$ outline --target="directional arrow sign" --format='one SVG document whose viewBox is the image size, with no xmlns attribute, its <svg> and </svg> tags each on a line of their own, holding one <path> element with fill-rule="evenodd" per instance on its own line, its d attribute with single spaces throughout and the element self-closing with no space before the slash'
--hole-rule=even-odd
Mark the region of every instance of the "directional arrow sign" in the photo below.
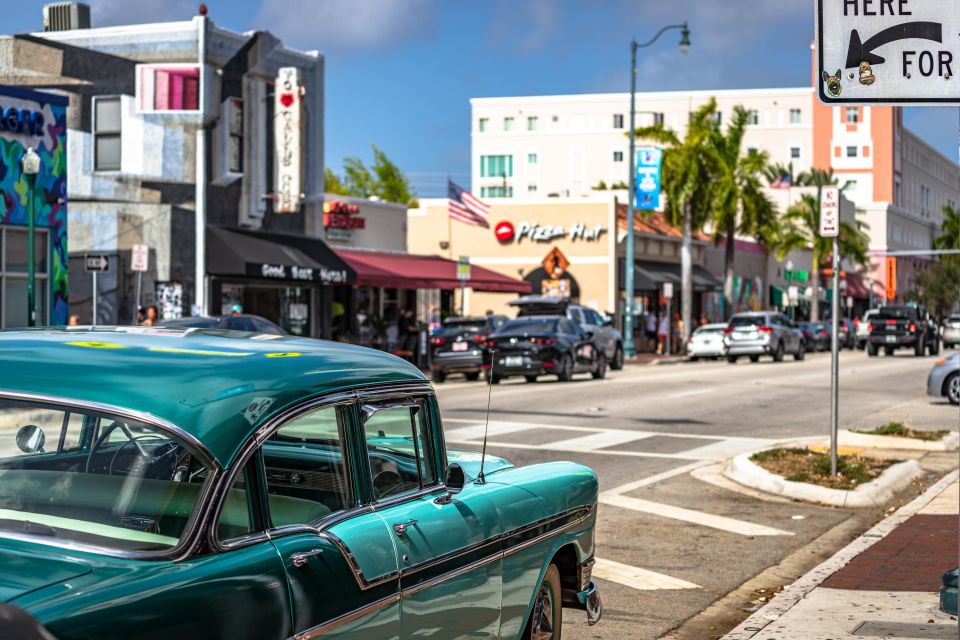
<svg viewBox="0 0 960 640">
<path fill-rule="evenodd" d="M 102 254 L 89 254 L 85 254 L 85 270 L 88 272 L 100 272 L 107 271 L 109 267 L 109 259 L 108 255 Z"/>
<path fill-rule="evenodd" d="M 819 100 L 827 104 L 960 104 L 960 0 L 817 0 L 817 76 Z"/>
</svg>

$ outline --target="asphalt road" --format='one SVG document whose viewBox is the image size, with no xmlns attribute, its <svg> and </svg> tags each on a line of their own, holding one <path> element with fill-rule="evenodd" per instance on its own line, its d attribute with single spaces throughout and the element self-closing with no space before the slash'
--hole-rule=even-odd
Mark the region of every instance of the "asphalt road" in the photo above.
<svg viewBox="0 0 960 640">
<path fill-rule="evenodd" d="M 604 621 L 591 629 L 580 612 L 565 609 L 564 638 L 657 638 L 677 627 L 753 577 L 844 522 L 853 533 L 866 529 L 876 514 L 764 499 L 733 490 L 717 477 L 723 460 L 782 440 L 829 434 L 830 354 L 814 354 L 802 362 L 708 362 L 629 367 L 597 382 L 586 374 L 565 385 L 545 376 L 535 385 L 512 379 L 492 388 L 488 451 L 522 465 L 552 460 L 573 460 L 594 468 L 601 478 L 596 575 L 605 605 Z M 892 420 L 904 420 L 917 429 L 960 428 L 960 411 L 943 401 L 925 396 L 925 379 L 935 359 L 906 356 L 868 358 L 864 352 L 841 352 L 840 373 L 840 428 L 871 428 Z M 450 448 L 479 449 L 487 403 L 487 385 L 452 378 L 437 387 Z M 749 614 L 739 605 L 717 617 L 726 621 L 687 636 L 708 638 Z M 849 536 L 833 543 L 838 549 Z M 835 548 L 818 549 L 829 555 Z"/>
</svg>

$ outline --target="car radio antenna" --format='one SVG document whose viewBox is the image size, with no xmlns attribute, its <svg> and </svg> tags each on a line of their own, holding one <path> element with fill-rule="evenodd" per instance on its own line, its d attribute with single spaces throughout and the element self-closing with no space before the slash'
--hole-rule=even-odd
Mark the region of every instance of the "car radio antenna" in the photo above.
<svg viewBox="0 0 960 640">
<path fill-rule="evenodd" d="M 491 358 L 488 381 L 488 398 L 484 429 L 484 433 L 479 474 L 474 484 L 485 484 L 484 467 L 485 457 L 487 445 L 487 437 L 489 425 L 490 408 L 494 374 L 495 361 L 495 349 L 491 349 L 490 354 Z"/>
</svg>

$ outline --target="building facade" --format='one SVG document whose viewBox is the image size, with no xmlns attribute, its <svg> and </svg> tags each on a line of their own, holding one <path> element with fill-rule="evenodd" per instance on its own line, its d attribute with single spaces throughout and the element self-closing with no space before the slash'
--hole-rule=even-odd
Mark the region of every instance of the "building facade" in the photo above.
<svg viewBox="0 0 960 640">
<path fill-rule="evenodd" d="M 34 223 L 35 318 L 37 325 L 66 324 L 69 301 L 67 191 L 67 100 L 63 96 L 8 86 L 0 86 L 0 192 L 4 196 L 0 208 L 0 328 L 24 326 L 28 325 L 28 219 L 32 214 Z M 33 179 L 23 173 L 22 159 L 28 148 L 33 148 L 40 158 L 40 170 Z"/>
</svg>

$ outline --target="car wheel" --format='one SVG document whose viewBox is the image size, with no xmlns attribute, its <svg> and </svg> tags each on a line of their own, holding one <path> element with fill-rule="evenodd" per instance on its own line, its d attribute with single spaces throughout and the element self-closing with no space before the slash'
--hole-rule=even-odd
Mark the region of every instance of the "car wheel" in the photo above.
<svg viewBox="0 0 960 640">
<path fill-rule="evenodd" d="M 433 382 L 439 383 L 443 383 L 446 379 L 446 373 L 441 370 L 436 369 L 432 371 L 431 378 Z"/>
<path fill-rule="evenodd" d="M 731 364 L 736 364 L 738 357 L 736 356 L 727 356 L 726 358 L 728 363 Z"/>
<path fill-rule="evenodd" d="M 876 357 L 878 354 L 878 350 L 876 345 L 872 343 L 867 343 L 866 348 L 869 357 Z"/>
<path fill-rule="evenodd" d="M 773 362 L 782 362 L 784 357 L 784 347 L 782 342 L 778 342 L 776 350 L 773 355 Z"/>
<path fill-rule="evenodd" d="M 560 640 L 562 623 L 561 588 L 559 569 L 552 563 L 548 568 L 535 594 L 533 606 L 525 631 L 522 637 L 526 640 Z"/>
<path fill-rule="evenodd" d="M 622 346 L 618 344 L 615 350 L 613 359 L 610 363 L 610 368 L 613 370 L 621 370 L 624 365 L 624 352 Z"/>
<path fill-rule="evenodd" d="M 564 354 L 561 360 L 561 363 L 558 372 L 558 380 L 564 382 L 570 381 L 572 379 L 573 371 L 573 364 L 571 356 L 568 354 Z"/>
<path fill-rule="evenodd" d="M 894 347 L 885 346 L 884 349 L 884 354 L 887 356 L 893 356 L 895 351 Z"/>
<path fill-rule="evenodd" d="M 690 356 L 688 360 L 692 362 L 696 362 L 700 359 L 699 358 L 698 356 Z"/>
<path fill-rule="evenodd" d="M 760 356 L 758 355 L 751 355 L 750 357 L 749 355 L 749 360 L 753 363 L 755 363 L 759 361 Z"/>
<path fill-rule="evenodd" d="M 537 380 L 537 376 L 535 375 L 526 375 L 524 377 L 527 383 L 535 383 Z"/>
<path fill-rule="evenodd" d="M 801 344 L 798 351 L 794 356 L 795 361 L 803 361 L 805 358 L 806 349 L 804 345 Z"/>
<path fill-rule="evenodd" d="M 940 347 L 939 341 L 935 340 L 930 346 L 930 355 L 934 356 L 939 355 Z"/>
<path fill-rule="evenodd" d="M 917 337 L 917 342 L 914 346 L 915 357 L 923 357 L 925 354 L 925 345 L 921 338 Z"/>
<path fill-rule="evenodd" d="M 503 378 L 499 375 L 491 375 L 490 374 L 489 379 L 490 384 L 499 384 Z"/>
<path fill-rule="evenodd" d="M 945 383 L 946 395 L 951 404 L 960 405 L 960 374 L 954 373 Z"/>
<path fill-rule="evenodd" d="M 469 373 L 465 374 L 466 379 L 469 381 L 475 381 L 479 379 L 480 373 L 481 372 L 471 372 L 473 373 Z"/>
<path fill-rule="evenodd" d="M 605 378 L 606 374 L 607 366 L 607 362 L 605 357 L 602 353 L 598 354 L 597 364 L 595 369 L 592 373 L 592 377 L 595 379 L 601 379 Z"/>
</svg>

